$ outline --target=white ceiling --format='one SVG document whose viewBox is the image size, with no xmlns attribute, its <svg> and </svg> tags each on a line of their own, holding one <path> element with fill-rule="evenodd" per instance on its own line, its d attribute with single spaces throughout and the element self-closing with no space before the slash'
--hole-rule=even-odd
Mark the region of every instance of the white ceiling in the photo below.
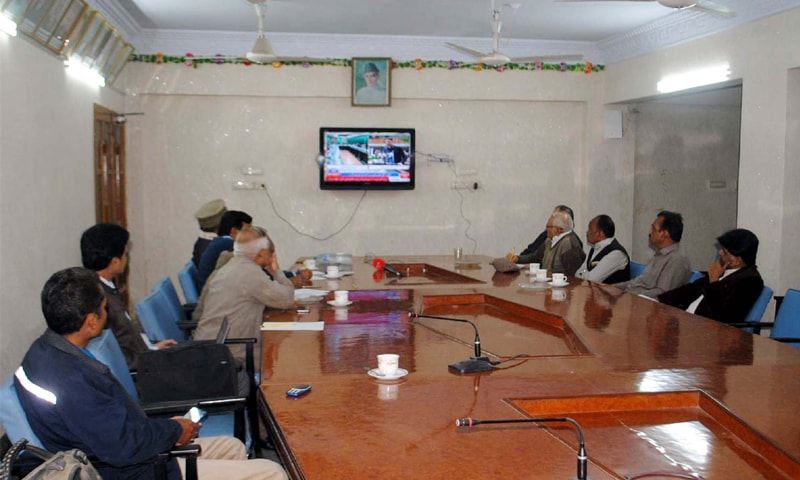
<svg viewBox="0 0 800 480">
<path fill-rule="evenodd" d="M 415 58 L 468 60 L 461 54 L 442 45 L 447 40 L 483 51 L 491 51 L 491 0 L 267 0 L 265 31 L 280 55 L 340 58 L 377 55 L 406 60 Z M 713 0 L 718 4 L 736 11 L 738 15 L 731 18 L 716 16 L 690 9 L 679 11 L 662 6 L 655 1 L 595 1 L 519 0 L 520 8 L 501 6 L 502 32 L 501 50 L 513 56 L 581 53 L 596 63 L 610 63 L 739 25 L 784 10 L 800 7 L 800 0 Z M 252 4 L 245 0 L 89 0 L 90 4 L 106 15 L 134 45 L 139 53 L 161 52 L 176 56 L 192 51 L 194 55 L 241 54 L 251 49 L 258 23 Z M 496 0 L 497 7 L 505 0 Z"/>
</svg>

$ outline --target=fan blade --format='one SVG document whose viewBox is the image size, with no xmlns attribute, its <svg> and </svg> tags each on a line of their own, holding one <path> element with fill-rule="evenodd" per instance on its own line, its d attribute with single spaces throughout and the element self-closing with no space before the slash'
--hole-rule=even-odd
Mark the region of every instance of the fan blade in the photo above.
<svg viewBox="0 0 800 480">
<path fill-rule="evenodd" d="M 736 16 L 736 12 L 729 9 L 718 4 L 708 1 L 700 1 L 692 8 L 711 14 L 719 16 L 728 17 L 732 17 Z"/>
<path fill-rule="evenodd" d="M 474 57 L 481 58 L 487 56 L 488 54 L 457 45 L 452 43 L 446 42 L 445 45 Z"/>
<path fill-rule="evenodd" d="M 543 61 L 550 60 L 583 60 L 583 55 L 574 55 L 538 55 L 534 57 L 514 57 L 510 60 L 515 63 L 527 63 Z"/>
</svg>

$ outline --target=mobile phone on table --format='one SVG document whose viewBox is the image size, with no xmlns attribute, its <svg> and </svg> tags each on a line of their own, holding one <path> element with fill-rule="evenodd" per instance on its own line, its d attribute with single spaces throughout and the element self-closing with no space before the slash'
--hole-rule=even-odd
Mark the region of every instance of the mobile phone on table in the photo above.
<svg viewBox="0 0 800 480">
<path fill-rule="evenodd" d="M 307 384 L 301 384 L 293 387 L 289 389 L 286 393 L 287 396 L 294 397 L 299 397 L 307 393 L 312 389 L 311 385 Z"/>
<path fill-rule="evenodd" d="M 201 423 L 207 418 L 208 414 L 206 411 L 201 409 L 197 407 L 192 407 L 183 417 L 189 419 L 195 423 Z"/>
</svg>

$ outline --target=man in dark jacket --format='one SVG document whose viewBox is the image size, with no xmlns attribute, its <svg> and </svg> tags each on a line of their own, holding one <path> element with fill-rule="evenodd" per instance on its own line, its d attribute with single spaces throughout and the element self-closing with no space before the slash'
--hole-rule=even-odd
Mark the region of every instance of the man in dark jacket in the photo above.
<svg viewBox="0 0 800 480">
<path fill-rule="evenodd" d="M 764 283 L 756 267 L 756 258 L 759 240 L 751 231 L 744 229 L 733 229 L 717 238 L 719 259 L 713 262 L 704 276 L 694 282 L 661 294 L 657 297 L 660 302 L 677 307 L 702 316 L 726 323 L 738 323 L 743 321 L 763 290 Z"/>
<path fill-rule="evenodd" d="M 57 272 L 47 281 L 41 294 L 42 308 L 48 328 L 42 336 L 33 343 L 15 374 L 15 387 L 31 428 L 47 449 L 57 451 L 76 448 L 83 451 L 93 460 L 99 460 L 109 465 L 98 469 L 104 480 L 154 478 L 153 457 L 177 445 L 184 445 L 194 440 L 201 425 L 181 417 L 156 419 L 147 417 L 136 401 L 129 396 L 107 367 L 93 358 L 86 348 L 92 338 L 99 336 L 106 323 L 106 298 L 95 273 L 87 269 L 76 267 Z M 203 479 L 254 478 L 281 480 L 287 477 L 280 465 L 264 460 L 245 461 L 246 455 L 244 445 L 233 437 L 209 437 L 200 442 L 203 452 L 198 460 L 198 473 Z M 181 472 L 176 461 L 172 460 L 168 466 L 168 477 L 172 480 L 181 479 Z"/>
</svg>

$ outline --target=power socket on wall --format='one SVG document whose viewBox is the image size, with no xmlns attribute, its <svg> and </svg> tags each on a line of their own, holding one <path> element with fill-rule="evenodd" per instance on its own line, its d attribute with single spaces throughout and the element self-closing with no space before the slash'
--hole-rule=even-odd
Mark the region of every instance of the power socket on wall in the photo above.
<svg viewBox="0 0 800 480">
<path fill-rule="evenodd" d="M 453 181 L 451 184 L 451 189 L 457 190 L 461 189 L 466 190 L 479 190 L 480 186 L 479 182 L 475 181 Z"/>
</svg>

